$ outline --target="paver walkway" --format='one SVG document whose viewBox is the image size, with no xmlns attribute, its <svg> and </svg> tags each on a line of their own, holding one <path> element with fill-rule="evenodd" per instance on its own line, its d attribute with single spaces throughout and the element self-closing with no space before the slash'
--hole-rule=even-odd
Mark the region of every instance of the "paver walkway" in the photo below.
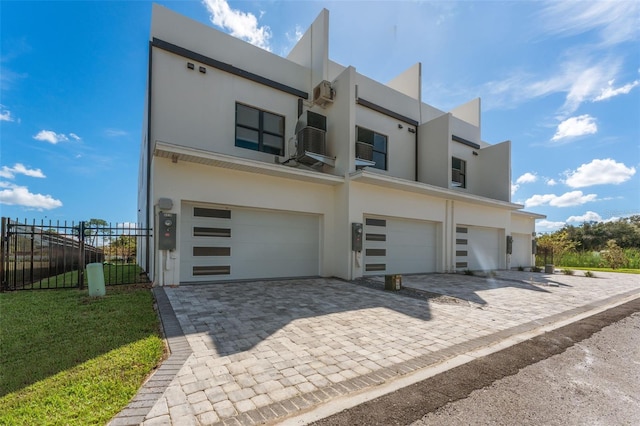
<svg viewBox="0 0 640 426">
<path fill-rule="evenodd" d="M 597 273 L 598 278 L 508 271 L 501 271 L 493 278 L 445 274 L 404 276 L 402 285 L 415 290 L 412 297 L 333 279 L 317 279 L 185 286 L 174 288 L 156 289 L 165 331 L 169 326 L 169 343 L 178 349 L 168 361 L 169 365 L 154 384 L 154 376 L 127 408 L 110 423 L 114 426 L 128 424 L 159 425 L 247 425 L 278 422 L 319 405 L 331 404 L 335 398 L 347 396 L 391 382 L 470 351 L 499 343 L 507 338 L 602 307 L 640 296 L 640 277 L 636 275 Z M 377 282 L 382 288 L 383 278 L 372 278 L 368 283 Z M 433 297 L 434 293 L 452 297 L 446 298 Z M 180 327 L 185 337 L 175 332 Z M 414 296 L 424 294 L 424 300 Z"/>
</svg>

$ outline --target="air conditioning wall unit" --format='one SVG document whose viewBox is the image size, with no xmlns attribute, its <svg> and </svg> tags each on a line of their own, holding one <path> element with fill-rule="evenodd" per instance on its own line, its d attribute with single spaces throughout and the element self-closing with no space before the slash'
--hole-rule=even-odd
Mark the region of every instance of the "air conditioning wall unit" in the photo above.
<svg viewBox="0 0 640 426">
<path fill-rule="evenodd" d="M 313 127 L 307 126 L 300 130 L 297 135 L 297 154 L 298 158 L 303 157 L 306 152 L 317 153 L 315 154 L 326 155 L 326 146 L 325 131 Z"/>
<path fill-rule="evenodd" d="M 328 103 L 332 103 L 335 95 L 335 92 L 331 85 L 330 81 L 323 80 L 314 88 L 313 93 L 313 102 L 321 107 L 325 107 Z"/>
<path fill-rule="evenodd" d="M 367 160 L 372 161 L 373 159 L 373 146 L 367 143 L 360 142 L 356 142 L 356 158 L 364 160 Z"/>
</svg>

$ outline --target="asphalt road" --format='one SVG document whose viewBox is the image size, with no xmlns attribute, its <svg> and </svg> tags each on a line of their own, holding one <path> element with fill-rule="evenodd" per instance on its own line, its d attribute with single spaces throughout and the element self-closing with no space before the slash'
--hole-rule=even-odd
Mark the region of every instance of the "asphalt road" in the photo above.
<svg viewBox="0 0 640 426">
<path fill-rule="evenodd" d="M 521 343 L 512 347 L 453 369 L 424 381 L 319 421 L 315 425 L 487 425 L 636 425 L 640 424 L 640 298 L 633 301 Z"/>
</svg>

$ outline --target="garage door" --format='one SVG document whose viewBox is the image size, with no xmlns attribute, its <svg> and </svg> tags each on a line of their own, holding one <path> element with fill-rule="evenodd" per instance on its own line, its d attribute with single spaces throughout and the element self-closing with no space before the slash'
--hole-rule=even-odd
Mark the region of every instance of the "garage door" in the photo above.
<svg viewBox="0 0 640 426">
<path fill-rule="evenodd" d="M 436 224 L 432 222 L 419 221 L 374 217 L 366 217 L 364 225 L 364 275 L 371 275 L 403 273 L 427 273 L 436 271 L 437 246 L 436 229 Z"/>
<path fill-rule="evenodd" d="M 182 282 L 204 282 L 245 279 L 315 276 L 319 275 L 320 229 L 319 216 L 276 211 L 257 210 L 185 203 L 182 207 L 181 221 L 180 270 Z"/>
<path fill-rule="evenodd" d="M 510 267 L 515 268 L 520 266 L 524 267 L 528 267 L 532 266 L 532 249 L 531 238 L 529 234 L 525 234 L 513 233 L 513 246 Z"/>
<path fill-rule="evenodd" d="M 500 231 L 494 228 L 468 227 L 468 240 L 469 250 L 468 257 L 469 269 L 474 270 L 494 270 L 499 269 L 500 261 L 502 254 L 500 248 Z"/>
<path fill-rule="evenodd" d="M 501 247 L 500 230 L 493 228 L 462 226 L 456 227 L 456 265 L 457 269 L 483 270 L 492 270 L 499 269 L 502 254 Z"/>
</svg>

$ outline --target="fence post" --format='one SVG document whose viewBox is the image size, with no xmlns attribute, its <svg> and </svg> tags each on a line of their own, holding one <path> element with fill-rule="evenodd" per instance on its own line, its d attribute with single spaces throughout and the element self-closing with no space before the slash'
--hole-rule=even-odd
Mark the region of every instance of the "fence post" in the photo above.
<svg viewBox="0 0 640 426">
<path fill-rule="evenodd" d="M 6 290 L 7 284 L 5 274 L 5 251 L 8 241 L 6 241 L 7 235 L 7 218 L 3 217 L 1 219 L 0 242 L 0 293 Z"/>
<path fill-rule="evenodd" d="M 79 254 L 78 277 L 78 287 L 81 291 L 84 287 L 84 280 L 85 258 L 85 241 L 84 243 L 85 235 L 85 222 L 81 221 L 79 224 Z"/>
</svg>

